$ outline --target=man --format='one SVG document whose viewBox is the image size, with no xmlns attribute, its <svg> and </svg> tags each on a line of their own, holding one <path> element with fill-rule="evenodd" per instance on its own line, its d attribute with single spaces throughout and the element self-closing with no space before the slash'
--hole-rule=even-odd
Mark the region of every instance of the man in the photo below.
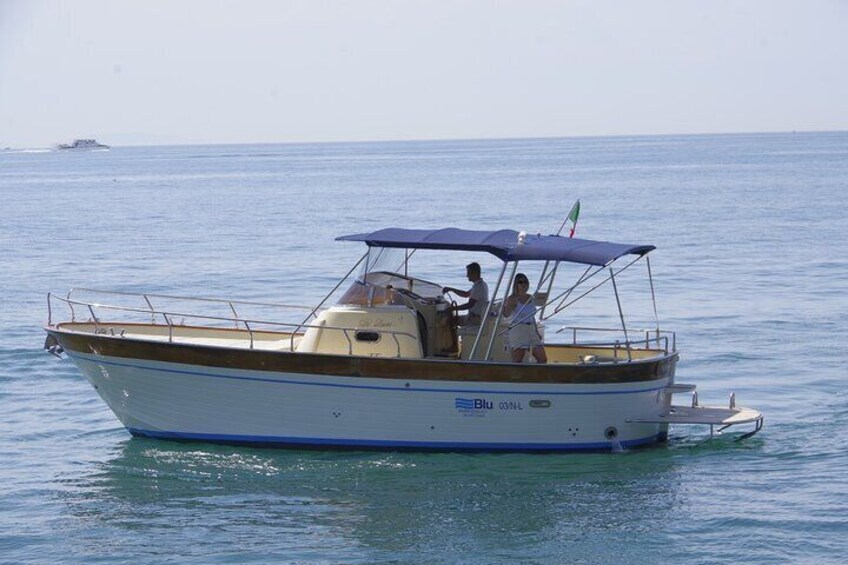
<svg viewBox="0 0 848 565">
<path fill-rule="evenodd" d="M 466 266 L 466 274 L 469 281 L 473 283 L 471 289 L 467 291 L 445 286 L 442 290 L 443 293 L 451 292 L 461 297 L 469 299 L 467 303 L 455 307 L 456 311 L 468 310 L 468 315 L 460 317 L 459 321 L 459 325 L 479 325 L 488 305 L 488 286 L 481 277 L 481 269 L 479 263 L 473 262 Z"/>
</svg>

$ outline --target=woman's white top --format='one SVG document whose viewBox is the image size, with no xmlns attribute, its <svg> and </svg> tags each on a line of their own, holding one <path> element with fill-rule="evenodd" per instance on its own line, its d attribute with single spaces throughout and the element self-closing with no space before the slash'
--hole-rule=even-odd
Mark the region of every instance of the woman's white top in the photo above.
<svg viewBox="0 0 848 565">
<path fill-rule="evenodd" d="M 533 297 L 528 295 L 528 299 L 526 303 L 521 303 L 516 296 L 517 305 L 512 317 L 513 324 L 526 324 L 531 325 L 535 323 L 536 306 L 534 302 Z"/>
</svg>

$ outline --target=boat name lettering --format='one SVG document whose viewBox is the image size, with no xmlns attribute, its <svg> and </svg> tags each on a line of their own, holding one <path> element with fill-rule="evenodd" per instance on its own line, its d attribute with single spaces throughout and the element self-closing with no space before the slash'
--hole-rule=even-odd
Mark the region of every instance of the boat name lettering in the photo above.
<svg viewBox="0 0 848 565">
<path fill-rule="evenodd" d="M 381 318 L 371 319 L 363 318 L 360 323 L 361 327 L 375 328 L 389 328 L 393 326 L 392 321 L 387 321 Z"/>
<path fill-rule="evenodd" d="M 455 407 L 457 411 L 464 415 L 481 415 L 487 411 L 491 411 L 496 409 L 500 411 L 523 411 L 524 407 L 521 401 L 511 400 L 506 400 L 497 402 L 483 398 L 455 398 Z"/>
</svg>

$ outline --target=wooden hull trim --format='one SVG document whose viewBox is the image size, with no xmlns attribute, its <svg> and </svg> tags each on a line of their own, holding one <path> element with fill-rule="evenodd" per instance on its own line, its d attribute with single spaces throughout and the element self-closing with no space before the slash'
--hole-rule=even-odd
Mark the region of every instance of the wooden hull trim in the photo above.
<svg viewBox="0 0 848 565">
<path fill-rule="evenodd" d="M 536 383 L 591 384 L 642 382 L 666 378 L 673 375 L 678 355 L 673 353 L 657 358 L 610 364 L 586 365 L 558 364 L 540 365 L 463 361 L 448 359 L 407 359 L 300 353 L 281 351 L 255 350 L 141 340 L 116 336 L 68 331 L 60 328 L 45 328 L 68 353 L 92 354 L 124 359 L 136 359 L 194 366 L 282 373 L 405 380 L 513 383 Z"/>
</svg>

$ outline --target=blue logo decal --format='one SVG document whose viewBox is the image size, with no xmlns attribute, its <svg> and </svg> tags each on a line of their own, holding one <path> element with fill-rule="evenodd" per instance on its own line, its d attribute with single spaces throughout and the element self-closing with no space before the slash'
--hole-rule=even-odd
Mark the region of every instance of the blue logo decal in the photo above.
<svg viewBox="0 0 848 565">
<path fill-rule="evenodd" d="M 471 399 L 467 398 L 455 398 L 455 408 L 462 413 L 477 412 L 489 410 L 493 410 L 493 402 L 478 398 Z"/>
</svg>

